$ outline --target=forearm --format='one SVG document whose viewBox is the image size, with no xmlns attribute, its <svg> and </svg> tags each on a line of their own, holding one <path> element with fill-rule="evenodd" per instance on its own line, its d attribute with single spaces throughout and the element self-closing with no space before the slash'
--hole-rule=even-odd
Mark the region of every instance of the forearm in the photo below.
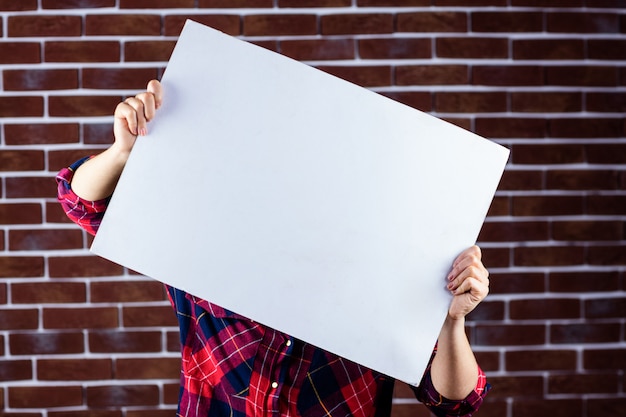
<svg viewBox="0 0 626 417">
<path fill-rule="evenodd" d="M 82 164 L 75 172 L 71 182 L 72 190 L 80 197 L 86 200 L 95 201 L 109 197 L 113 192 L 128 158 L 129 154 L 129 150 L 121 150 L 117 144 L 113 144 L 112 146 L 100 154 Z"/>
<path fill-rule="evenodd" d="M 465 398 L 476 386 L 478 379 L 478 366 L 466 335 L 464 326 L 465 322 L 464 318 L 454 320 L 448 315 L 439 336 L 437 352 L 432 362 L 431 373 L 433 385 L 441 395 L 452 400 L 460 400 Z"/>
</svg>

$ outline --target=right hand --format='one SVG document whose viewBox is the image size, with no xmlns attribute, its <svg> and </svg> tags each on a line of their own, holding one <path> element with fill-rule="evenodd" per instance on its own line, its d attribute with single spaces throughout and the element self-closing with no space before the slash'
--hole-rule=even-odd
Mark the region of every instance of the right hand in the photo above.
<svg viewBox="0 0 626 417">
<path fill-rule="evenodd" d="M 117 105 L 114 114 L 114 127 L 115 145 L 120 152 L 126 153 L 130 152 L 136 140 L 137 136 L 145 136 L 147 133 L 147 124 L 155 115 L 157 109 L 161 106 L 163 93 L 161 83 L 157 80 L 151 80 L 147 86 L 147 91 L 140 93 L 133 97 L 130 97 Z"/>
</svg>

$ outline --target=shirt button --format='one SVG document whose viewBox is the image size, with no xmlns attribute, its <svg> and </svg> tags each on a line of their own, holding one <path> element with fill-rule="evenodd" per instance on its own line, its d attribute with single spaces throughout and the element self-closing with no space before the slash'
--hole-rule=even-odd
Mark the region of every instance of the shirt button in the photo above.
<svg viewBox="0 0 626 417">
<path fill-rule="evenodd" d="M 287 340 L 286 342 L 286 346 L 288 347 L 291 346 L 292 343 L 291 340 Z"/>
<path fill-rule="evenodd" d="M 275 389 L 278 387 L 278 383 L 276 382 L 272 382 L 271 386 L 274 390 Z"/>
</svg>

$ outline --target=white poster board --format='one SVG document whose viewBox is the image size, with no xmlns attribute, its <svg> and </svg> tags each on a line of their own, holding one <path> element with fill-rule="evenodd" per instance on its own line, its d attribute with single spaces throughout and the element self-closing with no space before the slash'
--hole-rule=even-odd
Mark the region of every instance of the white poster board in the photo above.
<svg viewBox="0 0 626 417">
<path fill-rule="evenodd" d="M 414 385 L 419 383 L 451 301 L 444 280 L 456 255 L 475 242 L 508 157 L 508 150 L 460 128 L 298 62 L 188 20 L 163 77 L 164 104 L 149 127 L 149 136 L 139 138 L 123 173 L 91 250 L 96 254 L 366 366 Z"/>
</svg>

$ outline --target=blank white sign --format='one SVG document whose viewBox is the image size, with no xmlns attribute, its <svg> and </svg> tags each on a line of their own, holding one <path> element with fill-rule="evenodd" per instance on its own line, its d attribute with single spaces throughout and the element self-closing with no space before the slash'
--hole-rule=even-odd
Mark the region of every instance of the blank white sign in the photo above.
<svg viewBox="0 0 626 417">
<path fill-rule="evenodd" d="M 149 127 L 150 135 L 138 139 L 91 250 L 96 254 L 366 366 L 414 385 L 419 383 L 452 298 L 445 288 L 445 278 L 456 255 L 475 242 L 508 158 L 508 150 L 460 128 L 298 62 L 188 20 L 163 77 L 164 104 Z"/>
</svg>

